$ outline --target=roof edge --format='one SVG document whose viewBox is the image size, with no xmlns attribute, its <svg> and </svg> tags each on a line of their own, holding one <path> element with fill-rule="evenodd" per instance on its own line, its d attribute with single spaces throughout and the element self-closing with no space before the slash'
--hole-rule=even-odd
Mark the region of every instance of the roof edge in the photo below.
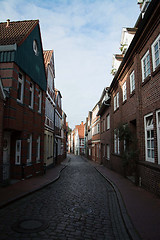
<svg viewBox="0 0 160 240">
<path fill-rule="evenodd" d="M 17 44 L 15 43 L 16 44 L 8 45 L 0 45 L 0 52 L 12 51 L 16 51 L 17 49 Z"/>
</svg>

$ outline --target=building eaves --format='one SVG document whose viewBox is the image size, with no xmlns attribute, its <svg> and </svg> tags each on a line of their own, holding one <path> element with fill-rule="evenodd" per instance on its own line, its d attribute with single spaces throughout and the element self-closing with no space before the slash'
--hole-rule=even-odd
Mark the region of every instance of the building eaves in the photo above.
<svg viewBox="0 0 160 240">
<path fill-rule="evenodd" d="M 152 0 L 145 14 L 143 19 L 139 20 L 140 21 L 139 24 L 138 28 L 134 37 L 125 55 L 124 56 L 123 60 L 120 65 L 113 79 L 109 88 L 109 92 L 111 92 L 111 90 L 114 86 L 117 81 L 117 79 L 120 73 L 128 60 L 130 59 L 131 55 L 132 52 L 135 47 L 136 43 L 138 42 L 143 31 L 148 21 L 151 17 L 154 10 L 155 10 L 155 6 L 160 5 L 160 4 L 159 0 Z"/>
</svg>

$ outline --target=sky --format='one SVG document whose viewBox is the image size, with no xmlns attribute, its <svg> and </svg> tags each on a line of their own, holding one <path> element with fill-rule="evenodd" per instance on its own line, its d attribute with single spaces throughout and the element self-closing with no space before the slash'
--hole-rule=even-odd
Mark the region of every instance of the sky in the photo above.
<svg viewBox="0 0 160 240">
<path fill-rule="evenodd" d="M 101 97 L 102 92 L 105 87 L 109 86 L 113 78 L 111 74 L 112 64 L 112 55 L 120 53 L 120 44 L 122 27 L 134 27 L 140 13 L 139 7 L 136 0 L 61 0 L 0 0 L 0 21 L 3 22 L 8 19 L 14 21 L 39 19 L 43 48 L 45 50 L 54 50 L 55 71 L 55 87 L 62 92 L 62 103 L 63 109 L 67 116 L 67 120 L 72 129 L 82 121 L 85 123 L 88 112 L 92 110 Z"/>
</svg>

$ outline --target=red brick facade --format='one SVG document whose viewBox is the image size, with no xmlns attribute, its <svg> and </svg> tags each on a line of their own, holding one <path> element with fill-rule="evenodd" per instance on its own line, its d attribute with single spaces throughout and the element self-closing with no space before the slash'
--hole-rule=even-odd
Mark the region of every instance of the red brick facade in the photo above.
<svg viewBox="0 0 160 240">
<path fill-rule="evenodd" d="M 9 89 L 9 97 L 6 102 L 5 106 L 4 115 L 4 133 L 8 134 L 10 138 L 10 177 L 13 178 L 18 178 L 18 179 L 30 177 L 31 175 L 35 175 L 43 171 L 43 144 L 44 135 L 42 130 L 44 126 L 44 93 L 37 84 L 34 84 L 34 101 L 33 110 L 29 106 L 29 91 L 31 80 L 25 73 L 24 76 L 24 92 L 23 103 L 18 103 L 17 98 L 18 74 L 20 70 L 18 66 L 14 63 L 0 63 L 0 73 L 4 87 Z M 27 148 L 29 135 L 32 135 L 32 160 L 31 164 L 27 164 Z M 21 149 L 20 160 L 19 164 L 15 164 L 16 146 L 16 140 L 21 140 Z M 38 95 L 40 90 L 42 93 L 42 98 L 41 113 L 38 112 Z M 37 149 L 37 140 L 40 136 L 40 158 L 37 163 L 36 157 Z"/>
<path fill-rule="evenodd" d="M 155 43 L 159 44 L 160 38 L 160 25 L 159 21 L 160 3 L 156 0 L 152 0 L 143 18 L 136 23 L 137 31 L 129 47 L 117 72 L 114 77 L 109 89 L 109 93 L 111 98 L 110 105 L 101 112 L 101 126 L 108 113 L 110 116 L 110 130 L 101 132 L 101 148 L 103 164 L 122 174 L 129 176 L 135 177 L 138 184 L 160 196 L 160 155 L 159 142 L 160 132 L 159 128 L 160 122 L 160 47 L 158 44 L 158 55 L 157 66 L 155 67 L 154 51 Z M 125 141 L 120 140 L 117 133 L 122 125 L 128 127 L 130 131 L 130 135 L 136 139 L 134 147 L 136 146 L 137 152 L 136 158 L 129 160 L 129 164 L 124 169 L 123 155 L 125 151 Z M 110 145 L 110 157 L 109 162 L 106 156 L 106 151 L 103 149 L 106 144 Z M 131 80 L 132 74 L 134 74 L 135 86 L 131 86 Z M 115 107 L 116 98 L 119 104 Z M 106 160 L 103 159 L 105 155 Z"/>
</svg>

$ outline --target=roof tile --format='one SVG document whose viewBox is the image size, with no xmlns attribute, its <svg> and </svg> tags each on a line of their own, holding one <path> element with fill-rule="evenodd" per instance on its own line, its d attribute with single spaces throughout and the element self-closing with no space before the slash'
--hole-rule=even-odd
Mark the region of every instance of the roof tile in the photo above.
<svg viewBox="0 0 160 240">
<path fill-rule="evenodd" d="M 0 23 L 0 45 L 11 45 L 17 43 L 19 46 L 29 34 L 39 22 L 39 20 L 24 20 L 26 21 L 21 21 L 9 22 L 9 26 L 8 27 L 6 22 L 4 22 Z"/>
</svg>

